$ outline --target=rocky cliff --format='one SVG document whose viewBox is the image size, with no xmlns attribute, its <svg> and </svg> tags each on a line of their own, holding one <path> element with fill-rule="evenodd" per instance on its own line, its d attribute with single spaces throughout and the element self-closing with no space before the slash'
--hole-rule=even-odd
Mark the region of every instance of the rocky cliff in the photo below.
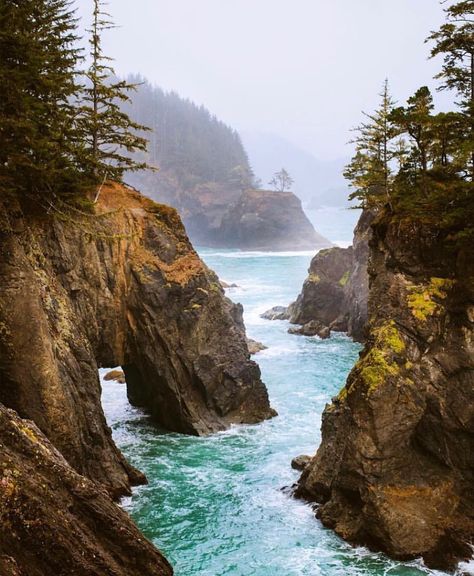
<svg viewBox="0 0 474 576">
<path fill-rule="evenodd" d="M 116 185 L 104 186 L 95 214 L 88 215 L 59 208 L 49 215 L 25 218 L 18 207 L 2 206 L 0 228 L 0 401 L 35 423 L 74 468 L 80 473 L 103 484 L 115 496 L 129 492 L 130 485 L 145 481 L 143 476 L 127 464 L 113 442 L 101 408 L 98 367 L 122 366 L 126 376 L 128 396 L 131 402 L 147 409 L 159 425 L 170 430 L 192 434 L 204 434 L 223 429 L 233 423 L 253 423 L 273 415 L 265 387 L 261 381 L 258 366 L 250 360 L 239 309 L 226 298 L 216 276 L 201 261 L 191 246 L 175 210 L 146 199 L 133 190 Z"/>
<path fill-rule="evenodd" d="M 222 218 L 222 222 L 218 234 L 218 243 L 230 247 L 253 250 L 300 250 L 324 248 L 331 246 L 331 242 L 316 232 L 304 212 L 299 198 L 290 192 L 275 192 L 263 190 L 248 190 L 243 192 L 239 199 Z"/>
<path fill-rule="evenodd" d="M 263 316 L 272 319 L 288 319 L 293 324 L 299 324 L 302 328 L 290 328 L 290 333 L 328 337 L 333 330 L 346 332 L 357 341 L 363 341 L 367 319 L 368 279 L 367 267 L 373 214 L 364 211 L 354 231 L 353 246 L 346 248 L 335 247 L 319 251 L 312 260 L 301 292 L 295 301 L 284 310 L 279 310 L 276 316 L 270 311 Z"/>
<path fill-rule="evenodd" d="M 317 514 L 323 523 L 351 542 L 365 544 L 401 559 L 422 556 L 429 565 L 450 570 L 458 559 L 471 554 L 470 543 L 474 536 L 474 295 L 474 260 L 471 246 L 455 244 L 446 233 L 436 227 L 380 216 L 373 227 L 369 272 L 371 281 L 367 343 L 345 386 L 323 413 L 322 444 L 299 481 L 298 495 L 320 503 Z"/>
<path fill-rule="evenodd" d="M 171 576 L 173 571 L 165 559 L 141 534 L 125 512 L 114 503 L 106 492 L 95 483 L 78 474 L 72 468 L 32 422 L 20 419 L 13 410 L 8 410 L 0 404 L 0 575 L 5 576 L 42 576 L 49 574 L 56 576 Z"/>
<path fill-rule="evenodd" d="M 234 205 L 238 201 L 241 194 L 241 188 L 230 182 L 220 182 L 212 181 L 184 184 L 173 172 L 160 169 L 159 172 L 144 172 L 127 175 L 127 180 L 150 198 L 158 202 L 167 204 L 176 208 L 185 226 L 186 231 L 194 245 L 209 246 L 221 245 L 226 247 L 225 238 L 220 237 L 219 232 L 223 216 L 228 212 L 230 206 Z"/>
</svg>

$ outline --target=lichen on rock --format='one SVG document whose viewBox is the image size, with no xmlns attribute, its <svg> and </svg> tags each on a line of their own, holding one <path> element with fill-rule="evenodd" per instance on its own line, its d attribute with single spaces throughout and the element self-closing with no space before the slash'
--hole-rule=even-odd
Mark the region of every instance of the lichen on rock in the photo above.
<svg viewBox="0 0 474 576">
<path fill-rule="evenodd" d="M 431 277 L 428 284 L 416 285 L 412 285 L 408 286 L 408 298 L 407 296 L 408 306 L 417 320 L 426 321 L 428 317 L 434 315 L 440 308 L 440 303 L 447 297 L 447 292 L 453 286 L 454 280 L 447 278 L 441 278 Z"/>
</svg>

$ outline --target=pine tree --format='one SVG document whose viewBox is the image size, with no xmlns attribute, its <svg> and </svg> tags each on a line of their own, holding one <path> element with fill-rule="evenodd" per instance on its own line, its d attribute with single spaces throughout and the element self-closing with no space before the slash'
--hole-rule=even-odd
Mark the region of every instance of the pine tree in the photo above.
<svg viewBox="0 0 474 576">
<path fill-rule="evenodd" d="M 464 0 L 454 4 L 446 9 L 447 22 L 441 26 L 439 30 L 431 33 L 427 41 L 435 42 L 431 52 L 432 57 L 443 55 L 443 61 L 442 71 L 435 77 L 443 81 L 440 90 L 449 89 L 454 90 L 460 98 L 459 104 L 464 118 L 466 137 L 460 145 L 460 149 L 464 154 L 470 167 L 466 171 L 474 181 L 474 0 Z"/>
<path fill-rule="evenodd" d="M 396 133 L 391 119 L 394 103 L 389 92 L 387 79 L 380 94 L 381 100 L 379 108 L 372 114 L 363 113 L 369 120 L 354 129 L 359 135 L 351 142 L 355 144 L 355 154 L 351 161 L 344 171 L 345 178 L 349 180 L 354 190 L 350 196 L 350 200 L 356 199 L 360 200 L 363 207 L 376 207 L 391 202 L 391 164 L 394 159 L 401 156 L 403 152 L 400 147 L 402 141 L 399 141 L 397 147 L 391 145 Z"/>
<path fill-rule="evenodd" d="M 432 112 L 434 107 L 431 93 L 428 87 L 425 86 L 418 89 L 415 94 L 408 99 L 407 103 L 407 107 L 401 107 L 397 108 L 392 112 L 391 117 L 392 122 L 399 127 L 400 131 L 408 134 L 413 144 L 412 152 L 413 158 L 418 165 L 422 174 L 426 174 L 430 157 L 430 146 L 434 138 L 433 129 L 433 119 Z"/>
<path fill-rule="evenodd" d="M 102 49 L 102 33 L 114 27 L 109 16 L 103 9 L 105 4 L 100 0 L 93 0 L 94 5 L 92 26 L 90 30 L 90 52 L 91 64 L 86 74 L 87 84 L 84 89 L 81 113 L 81 121 L 85 146 L 83 160 L 86 170 L 96 182 L 108 179 L 120 181 L 125 170 L 133 171 L 148 168 L 147 164 L 134 158 L 132 154 L 137 151 L 146 151 L 147 141 L 141 134 L 149 129 L 135 122 L 120 107 L 130 100 L 128 93 L 137 86 L 122 80 L 116 80 L 114 71 L 109 58 L 104 55 Z"/>
<path fill-rule="evenodd" d="M 67 0 L 3 0 L 0 4 L 0 142 L 0 186 L 24 197 L 33 198 L 44 206 L 51 202 L 60 194 L 70 194 L 76 189 L 79 181 L 77 177 L 80 144 L 76 127 L 76 111 L 72 101 L 79 90 L 74 76 L 81 55 L 76 47 L 76 20 Z"/>
</svg>

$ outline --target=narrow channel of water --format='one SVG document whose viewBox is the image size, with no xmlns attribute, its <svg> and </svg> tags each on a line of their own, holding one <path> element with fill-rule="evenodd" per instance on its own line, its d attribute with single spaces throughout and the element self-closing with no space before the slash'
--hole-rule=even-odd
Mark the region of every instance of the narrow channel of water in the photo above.
<svg viewBox="0 0 474 576">
<path fill-rule="evenodd" d="M 325 341 L 317 339 L 289 335 L 287 322 L 262 320 L 258 314 L 275 305 L 287 304 L 297 296 L 305 277 L 312 253 L 249 253 L 221 250 L 201 250 L 201 255 L 223 280 L 239 286 L 228 290 L 229 297 L 244 304 L 247 335 L 264 343 L 269 348 L 256 356 L 273 405 L 280 414 L 276 419 L 254 426 L 242 426 L 205 438 L 189 437 L 157 431 L 147 416 L 127 404 L 124 385 L 103 381 L 103 404 L 116 441 L 129 460 L 146 474 L 150 482 L 148 486 L 138 488 L 124 504 L 143 532 L 163 551 L 174 566 L 176 576 L 324 576 L 367 575 L 413 576 L 430 572 L 419 563 L 400 564 L 362 549 L 353 549 L 318 523 L 310 506 L 289 497 L 282 488 L 295 482 L 299 475 L 289 467 L 291 459 L 298 454 L 314 452 L 320 440 L 320 418 L 326 402 L 339 391 L 358 354 L 359 346 L 342 334 Z"/>
</svg>

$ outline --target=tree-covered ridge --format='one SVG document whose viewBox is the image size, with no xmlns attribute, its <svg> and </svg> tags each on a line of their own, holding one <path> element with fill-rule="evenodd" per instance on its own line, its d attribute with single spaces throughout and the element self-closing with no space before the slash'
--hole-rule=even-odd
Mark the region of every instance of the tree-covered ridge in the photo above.
<svg viewBox="0 0 474 576">
<path fill-rule="evenodd" d="M 396 106 L 389 93 L 387 81 L 381 94 L 381 103 L 374 113 L 366 115 L 366 121 L 356 129 L 355 154 L 344 173 L 353 188 L 351 199 L 358 199 L 362 207 L 377 209 L 388 209 L 392 214 L 435 222 L 447 228 L 455 229 L 458 237 L 473 236 L 474 230 L 474 0 L 465 0 L 446 8 L 447 23 L 429 36 L 428 41 L 433 42 L 432 56 L 443 55 L 442 71 L 436 77 L 442 81 L 440 90 L 451 89 L 457 96 L 456 109 L 448 112 L 435 113 L 432 95 L 426 86 L 420 88 L 407 101 L 406 106 Z"/>
<path fill-rule="evenodd" d="M 146 158 L 147 162 L 161 171 L 171 173 L 176 177 L 180 186 L 188 190 L 201 183 L 210 182 L 226 183 L 244 189 L 252 184 L 253 176 L 247 156 L 238 133 L 213 115 L 203 106 L 199 106 L 188 99 L 181 98 L 176 92 L 166 92 L 138 75 L 128 77 L 127 82 L 136 85 L 137 89 L 131 96 L 131 101 L 124 105 L 123 110 L 141 124 L 145 124 L 152 129 L 148 136 L 149 143 Z"/>
</svg>

